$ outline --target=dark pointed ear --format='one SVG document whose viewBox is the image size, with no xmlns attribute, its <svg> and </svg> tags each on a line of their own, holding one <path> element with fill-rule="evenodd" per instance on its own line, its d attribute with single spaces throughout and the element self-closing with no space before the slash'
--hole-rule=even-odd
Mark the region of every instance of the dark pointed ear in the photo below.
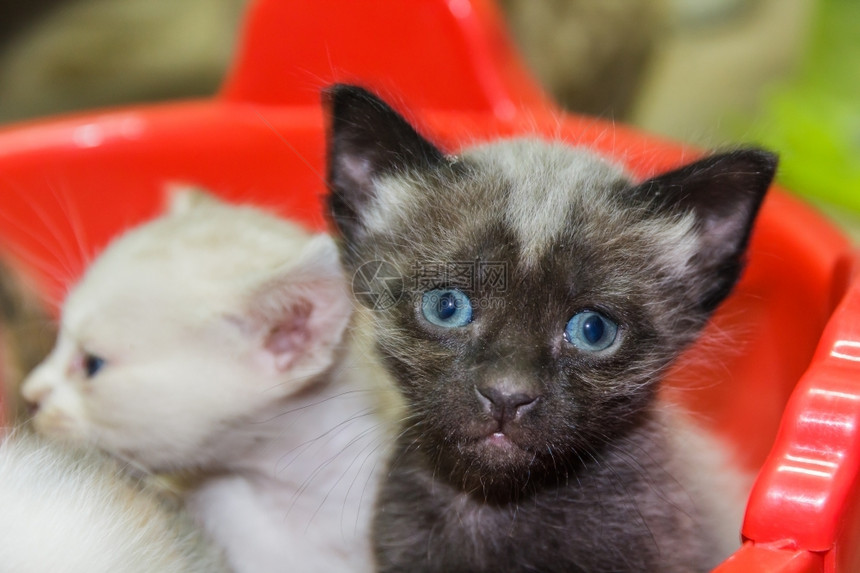
<svg viewBox="0 0 860 573">
<path fill-rule="evenodd" d="M 328 116 L 327 149 L 328 206 L 335 225 L 347 239 L 353 238 L 361 224 L 362 211 L 375 196 L 375 181 L 383 175 L 416 169 L 425 169 L 444 162 L 444 154 L 431 143 L 422 137 L 408 122 L 381 99 L 361 87 L 337 84 L 323 92 L 323 106 Z"/>
<path fill-rule="evenodd" d="M 670 215 L 693 214 L 698 245 L 693 268 L 702 275 L 697 282 L 707 286 L 702 294 L 701 305 L 709 313 L 727 296 L 740 276 L 744 261 L 744 256 L 755 218 L 774 176 L 778 160 L 776 155 L 759 149 L 744 149 L 710 156 L 648 180 L 636 187 L 635 192 L 658 212 Z"/>
</svg>

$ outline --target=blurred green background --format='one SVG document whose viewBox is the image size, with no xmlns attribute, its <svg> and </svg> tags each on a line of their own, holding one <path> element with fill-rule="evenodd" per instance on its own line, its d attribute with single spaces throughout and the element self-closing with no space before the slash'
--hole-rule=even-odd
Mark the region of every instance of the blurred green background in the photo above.
<svg viewBox="0 0 860 573">
<path fill-rule="evenodd" d="M 769 89 L 764 97 L 761 114 L 748 119 L 751 125 L 750 131 L 757 140 L 781 153 L 780 181 L 795 192 L 817 200 L 818 204 L 845 226 L 857 240 L 860 229 L 860 98 L 860 3 L 856 0 L 820 0 L 813 23 L 811 37 L 797 73 Z"/>
</svg>

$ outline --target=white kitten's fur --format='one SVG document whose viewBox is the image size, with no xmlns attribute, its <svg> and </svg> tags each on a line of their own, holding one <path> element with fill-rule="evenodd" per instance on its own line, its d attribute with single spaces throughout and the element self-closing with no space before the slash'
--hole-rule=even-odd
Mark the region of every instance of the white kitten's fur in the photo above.
<svg viewBox="0 0 860 573">
<path fill-rule="evenodd" d="M 228 571 L 223 558 L 201 534 L 187 515 L 166 506 L 153 492 L 136 487 L 112 460 L 92 452 L 66 450 L 29 435 L 19 433 L 3 440 L 0 448 L 0 570 L 12 573 L 215 573 Z"/>
<path fill-rule="evenodd" d="M 241 572 L 371 570 L 372 564 L 367 536 L 375 492 L 377 463 L 389 441 L 377 412 L 380 403 L 371 366 L 355 342 L 341 344 L 352 311 L 334 244 L 327 235 L 312 236 L 296 226 L 255 209 L 229 206 L 205 196 L 185 195 L 175 202 L 170 213 L 119 238 L 96 260 L 64 304 L 61 331 L 55 350 L 24 384 L 23 396 L 40 407 L 33 421 L 41 433 L 92 443 L 151 472 L 183 472 L 191 484 L 186 500 L 193 513 L 227 549 L 234 567 Z M 87 355 L 103 358 L 105 363 L 93 377 L 86 376 Z"/>
</svg>

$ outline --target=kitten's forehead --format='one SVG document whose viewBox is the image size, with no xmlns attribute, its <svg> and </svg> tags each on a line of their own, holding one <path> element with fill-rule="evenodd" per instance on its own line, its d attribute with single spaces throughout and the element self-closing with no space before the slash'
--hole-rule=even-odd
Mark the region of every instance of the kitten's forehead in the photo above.
<svg viewBox="0 0 860 573">
<path fill-rule="evenodd" d="M 460 266 L 470 273 L 491 272 L 497 262 L 512 279 L 529 284 L 563 277 L 579 282 L 575 277 L 581 272 L 619 279 L 614 282 L 631 287 L 656 276 L 679 277 L 685 273 L 698 247 L 693 213 L 658 214 L 648 208 L 647 201 L 634 198 L 631 181 L 621 167 L 588 150 L 528 139 L 497 142 L 468 150 L 448 169 L 423 174 L 415 172 L 388 177 L 379 182 L 379 195 L 365 219 L 369 229 L 389 247 L 386 257 L 404 272 L 422 276 L 433 274 L 445 263 L 445 277 Z M 476 274 L 474 281 L 485 280 Z"/>
<path fill-rule="evenodd" d="M 297 259 L 311 240 L 311 235 L 299 226 L 259 210 L 212 202 L 178 214 L 168 214 L 127 232 L 111 243 L 93 263 L 65 301 L 63 309 L 63 326 L 81 336 L 91 331 L 101 332 L 115 323 L 125 321 L 117 331 L 122 336 L 129 325 L 133 331 L 166 316 L 173 324 L 188 323 L 232 307 L 250 284 Z"/>
<path fill-rule="evenodd" d="M 130 339 L 141 340 L 176 324 L 207 304 L 206 298 L 198 295 L 193 299 L 178 295 L 185 289 L 176 289 L 173 280 L 182 280 L 175 277 L 168 277 L 163 274 L 143 273 L 124 268 L 120 265 L 114 265 L 103 272 L 88 274 L 70 293 L 63 305 L 62 321 L 63 329 L 86 347 L 95 342 L 100 346 L 120 344 Z"/>
<path fill-rule="evenodd" d="M 533 263 L 540 259 L 553 244 L 557 243 L 575 219 L 584 219 L 573 215 L 590 212 L 604 212 L 613 192 L 630 183 L 623 169 L 588 150 L 532 140 L 514 140 L 473 148 L 464 157 L 479 164 L 484 177 L 499 177 L 501 181 L 488 183 L 492 186 L 505 188 L 505 201 L 500 214 L 507 228 L 514 236 L 519 244 L 522 260 L 527 263 Z"/>
<path fill-rule="evenodd" d="M 440 258 L 460 255 L 465 251 L 478 258 L 500 245 L 511 247 L 506 251 L 527 266 L 534 266 L 560 243 L 570 242 L 571 234 L 583 238 L 589 234 L 599 234 L 620 209 L 611 206 L 621 189 L 631 184 L 623 169 L 589 150 L 531 139 L 519 139 L 492 143 L 466 150 L 451 169 L 433 173 L 409 173 L 388 177 L 379 182 L 379 195 L 365 215 L 365 222 L 370 230 L 397 240 L 415 256 L 426 257 L 429 252 Z"/>
</svg>

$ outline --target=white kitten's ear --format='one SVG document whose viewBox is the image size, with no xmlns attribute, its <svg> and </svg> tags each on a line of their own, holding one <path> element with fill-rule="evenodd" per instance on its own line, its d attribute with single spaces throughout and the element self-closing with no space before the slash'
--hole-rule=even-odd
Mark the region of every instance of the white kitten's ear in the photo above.
<svg viewBox="0 0 860 573">
<path fill-rule="evenodd" d="M 334 241 L 328 235 L 318 235 L 308 243 L 298 260 L 277 270 L 254 287 L 247 302 L 248 316 L 265 361 L 277 372 L 295 369 L 311 374 L 320 372 L 331 364 L 333 352 L 341 340 L 350 318 L 352 307 Z"/>
<path fill-rule="evenodd" d="M 217 198 L 208 191 L 202 188 L 186 184 L 173 182 L 165 185 L 165 191 L 167 199 L 167 204 L 166 213 L 173 215 L 181 215 L 186 213 L 203 205 L 210 205 L 220 202 Z"/>
<path fill-rule="evenodd" d="M 362 212 L 376 194 L 375 180 L 383 175 L 412 170 L 424 170 L 446 163 L 444 153 L 424 138 L 399 114 L 381 99 L 361 87 L 337 84 L 323 92 L 323 104 L 328 116 L 327 150 L 329 195 L 328 200 L 331 215 L 340 232 L 348 239 L 353 239 L 361 226 Z"/>
</svg>

